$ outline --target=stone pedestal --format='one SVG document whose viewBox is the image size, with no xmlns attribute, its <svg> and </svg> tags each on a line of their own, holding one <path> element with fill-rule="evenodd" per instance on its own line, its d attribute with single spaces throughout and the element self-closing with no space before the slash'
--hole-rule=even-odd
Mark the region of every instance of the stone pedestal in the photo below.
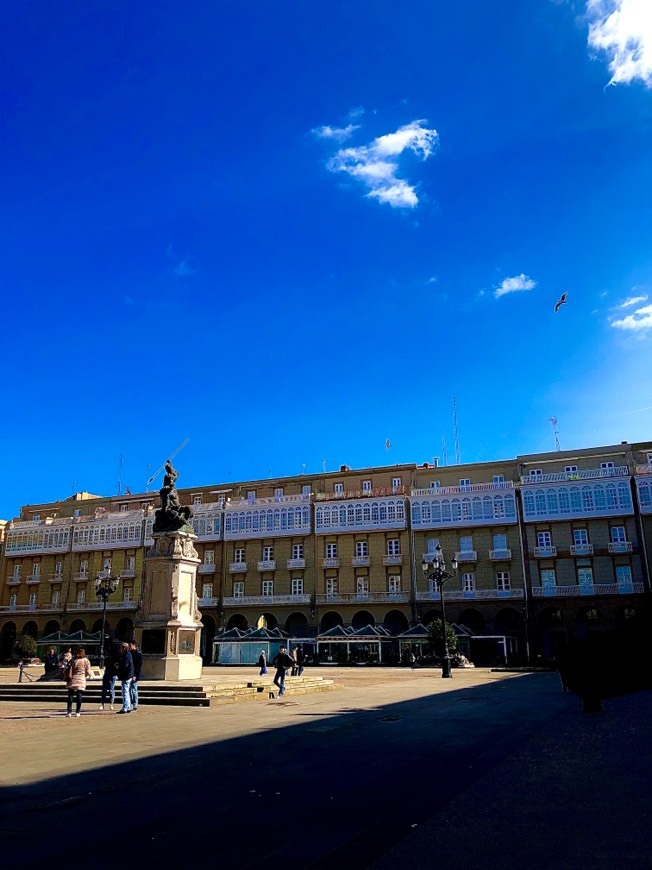
<svg viewBox="0 0 652 870">
<path fill-rule="evenodd" d="M 153 534 L 154 544 L 147 553 L 145 559 L 145 576 L 142 603 L 137 614 L 135 633 L 137 642 L 143 653 L 142 679 L 179 681 L 201 678 L 202 660 L 200 654 L 201 616 L 199 612 L 195 582 L 199 558 L 193 544 L 196 536 L 183 530 Z"/>
</svg>

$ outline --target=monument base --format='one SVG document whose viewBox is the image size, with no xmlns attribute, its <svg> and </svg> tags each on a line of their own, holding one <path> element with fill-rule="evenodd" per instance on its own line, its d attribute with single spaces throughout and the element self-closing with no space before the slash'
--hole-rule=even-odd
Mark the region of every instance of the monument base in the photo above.
<svg viewBox="0 0 652 870">
<path fill-rule="evenodd" d="M 142 679 L 149 680 L 155 680 L 178 681 L 200 679 L 202 675 L 202 657 L 193 655 L 148 656 L 144 655 L 141 674 Z"/>
</svg>

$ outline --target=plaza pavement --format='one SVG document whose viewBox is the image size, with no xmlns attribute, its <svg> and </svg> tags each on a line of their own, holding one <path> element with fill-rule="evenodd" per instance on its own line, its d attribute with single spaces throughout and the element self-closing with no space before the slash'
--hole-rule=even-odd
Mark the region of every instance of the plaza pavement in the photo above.
<svg viewBox="0 0 652 870">
<path fill-rule="evenodd" d="M 63 849 L 61 831 L 73 824 L 78 847 L 53 866 L 113 868 L 120 855 L 111 845 L 127 837 L 130 864 L 180 861 L 186 866 L 205 861 L 236 868 L 268 867 L 271 861 L 290 867 L 467 868 L 635 868 L 652 866 L 648 816 L 652 761 L 649 738 L 652 704 L 649 692 L 608 701 L 603 716 L 585 716 L 576 697 L 562 694 L 556 674 L 502 674 L 479 669 L 454 672 L 453 680 L 443 680 L 435 669 L 318 668 L 317 674 L 337 680 L 337 691 L 274 701 L 209 708 L 142 707 L 135 715 L 118 716 L 89 705 L 80 719 L 68 719 L 48 704 L 0 703 L 0 855 L 29 867 L 42 867 Z M 255 669 L 209 670 L 210 678 L 240 681 Z"/>
</svg>

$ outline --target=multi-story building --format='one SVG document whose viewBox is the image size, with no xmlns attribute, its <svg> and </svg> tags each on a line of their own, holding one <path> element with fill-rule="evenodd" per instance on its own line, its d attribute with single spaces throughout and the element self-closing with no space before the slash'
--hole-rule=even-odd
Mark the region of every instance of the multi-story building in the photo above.
<svg viewBox="0 0 652 870">
<path fill-rule="evenodd" d="M 455 556 L 459 571 L 445 586 L 446 618 L 481 635 L 508 635 L 518 638 L 522 653 L 549 655 L 569 636 L 609 627 L 635 614 L 651 591 L 648 554 L 652 541 L 652 442 L 523 456 L 510 460 L 449 466 L 407 464 L 357 470 L 344 466 L 334 472 L 180 490 L 182 502 L 192 505 L 200 559 L 197 581 L 204 626 L 204 654 L 209 658 L 212 638 L 222 628 L 278 625 L 296 637 L 309 638 L 336 625 L 381 624 L 397 635 L 419 620 L 426 623 L 441 614 L 440 592 L 423 573 L 422 562 L 440 544 L 449 563 Z M 8 656 L 17 631 L 41 637 L 55 631 L 100 630 L 102 605 L 95 597 L 94 580 L 107 574 L 119 578 L 117 593 L 108 602 L 108 626 L 119 637 L 131 637 L 141 593 L 145 551 L 150 545 L 157 493 L 103 497 L 82 493 L 64 501 L 25 507 L 8 527 L 0 572 L 0 656 Z"/>
</svg>

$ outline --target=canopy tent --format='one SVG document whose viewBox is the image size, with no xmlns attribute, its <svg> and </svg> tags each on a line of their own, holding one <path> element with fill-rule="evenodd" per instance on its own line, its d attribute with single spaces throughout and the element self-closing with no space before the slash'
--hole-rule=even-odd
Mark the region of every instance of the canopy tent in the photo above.
<svg viewBox="0 0 652 870">
<path fill-rule="evenodd" d="M 101 632 L 89 633 L 81 630 L 69 634 L 59 631 L 53 633 L 38 640 L 38 646 L 64 647 L 82 646 L 85 647 L 101 646 Z"/>
<path fill-rule="evenodd" d="M 366 661 L 382 663 L 383 659 L 383 645 L 389 643 L 395 644 L 396 637 L 383 626 L 373 626 L 369 624 L 358 629 L 338 625 L 318 635 L 316 639 L 318 646 L 318 652 L 328 661 L 335 659 L 342 663 L 350 661 Z M 345 658 L 342 653 L 342 645 L 345 649 Z"/>
<path fill-rule="evenodd" d="M 288 641 L 289 635 L 278 628 L 270 629 L 266 627 L 244 630 L 234 628 L 217 634 L 213 640 L 213 663 L 224 665 L 254 665 L 258 662 L 261 652 L 265 653 L 268 663 L 275 656 L 282 645 L 290 645 Z"/>
</svg>

